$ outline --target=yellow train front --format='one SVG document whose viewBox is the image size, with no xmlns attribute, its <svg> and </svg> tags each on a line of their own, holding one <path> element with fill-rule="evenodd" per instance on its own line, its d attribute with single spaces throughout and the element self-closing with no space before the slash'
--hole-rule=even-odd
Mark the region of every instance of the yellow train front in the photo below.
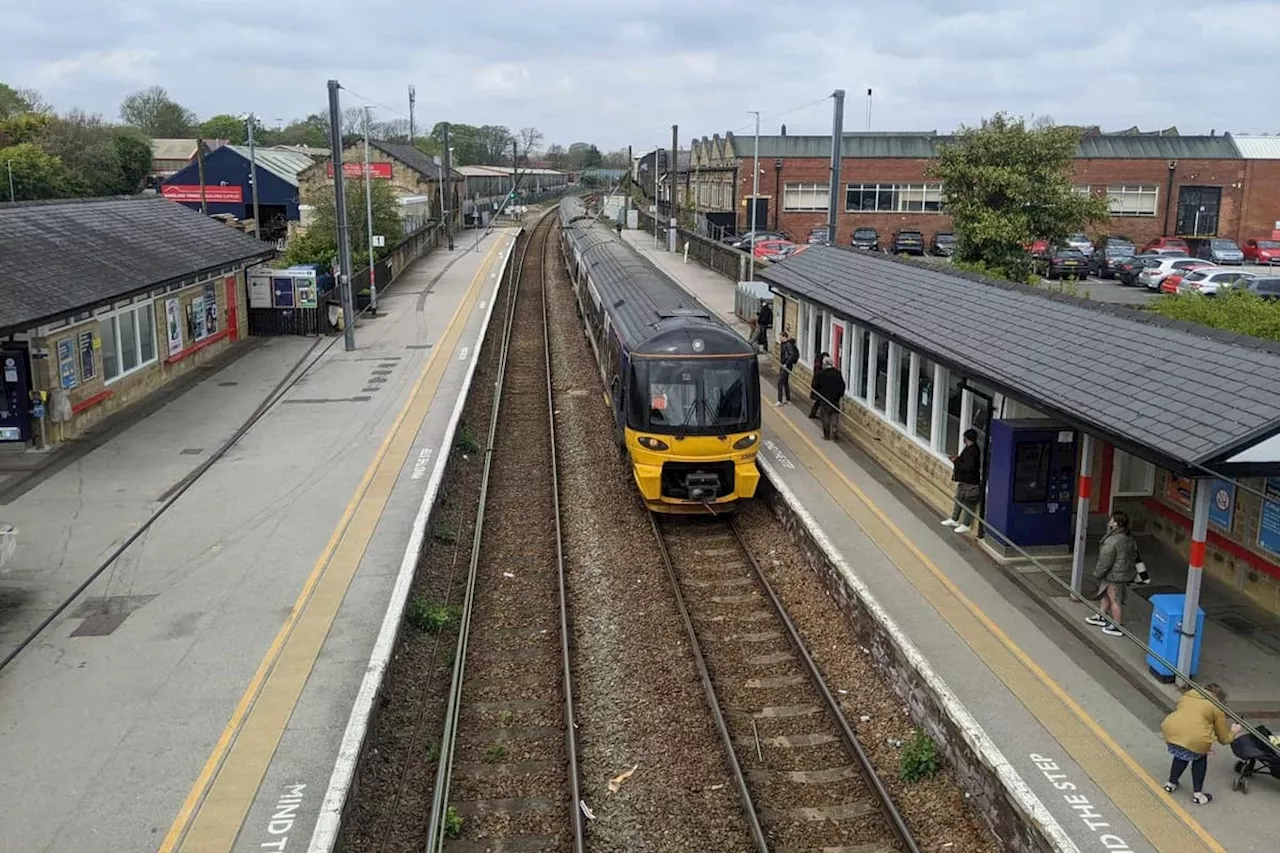
<svg viewBox="0 0 1280 853">
<path fill-rule="evenodd" d="M 636 485 L 650 510 L 669 513 L 704 513 L 731 510 L 739 500 L 753 497 L 760 479 L 755 460 L 760 443 L 761 405 L 758 361 L 755 348 L 695 301 L 684 290 L 611 231 L 594 223 L 575 198 L 562 202 L 562 248 L 572 280 L 583 325 L 595 355 L 614 422 L 615 440 L 628 453 Z"/>
</svg>

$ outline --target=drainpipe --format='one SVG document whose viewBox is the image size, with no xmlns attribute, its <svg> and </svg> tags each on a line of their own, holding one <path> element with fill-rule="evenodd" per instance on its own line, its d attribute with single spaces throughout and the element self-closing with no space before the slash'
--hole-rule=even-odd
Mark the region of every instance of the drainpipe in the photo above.
<svg viewBox="0 0 1280 853">
<path fill-rule="evenodd" d="M 774 163 L 775 169 L 775 199 L 774 212 L 775 216 L 774 229 L 777 232 L 780 228 L 780 213 L 782 206 L 782 201 L 783 197 L 781 192 L 780 175 L 783 163 L 782 158 L 777 158 Z"/>
<path fill-rule="evenodd" d="M 1168 225 L 1170 205 L 1173 203 L 1173 193 L 1177 164 L 1177 160 L 1169 160 L 1167 165 L 1168 171 L 1166 198 L 1166 202 L 1162 226 L 1162 236 L 1170 236 Z"/>
</svg>

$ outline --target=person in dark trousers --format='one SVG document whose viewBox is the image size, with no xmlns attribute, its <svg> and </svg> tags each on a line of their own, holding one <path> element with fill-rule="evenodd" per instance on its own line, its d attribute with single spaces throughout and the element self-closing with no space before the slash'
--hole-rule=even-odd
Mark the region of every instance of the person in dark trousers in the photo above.
<svg viewBox="0 0 1280 853">
<path fill-rule="evenodd" d="M 790 378 L 791 374 L 799 360 L 800 355 L 797 345 L 790 337 L 786 331 L 781 331 L 780 336 L 779 370 L 777 384 L 777 399 L 775 406 L 779 407 L 790 402 L 791 398 Z"/>
<path fill-rule="evenodd" d="M 1127 585 L 1137 578 L 1136 564 L 1139 556 L 1136 540 L 1130 531 L 1128 514 L 1118 509 L 1111 515 L 1106 532 L 1101 540 L 1098 561 L 1093 576 L 1098 585 L 1097 597 L 1103 616 L 1092 614 L 1084 621 L 1102 629 L 1103 633 L 1117 637 L 1124 636 L 1119 628 Z"/>
<path fill-rule="evenodd" d="M 975 519 L 977 506 L 982 494 L 981 485 L 982 468 L 981 459 L 981 451 L 977 445 L 977 432 L 971 428 L 963 432 L 963 448 L 958 456 L 949 457 L 953 463 L 953 480 L 956 484 L 954 508 L 952 516 L 942 522 L 943 526 L 953 528 L 954 532 L 963 534 L 968 532 Z"/>
<path fill-rule="evenodd" d="M 1212 795 L 1203 791 L 1207 767 L 1207 759 L 1215 740 L 1225 745 L 1230 743 L 1244 731 L 1238 723 L 1228 723 L 1225 713 L 1208 698 L 1210 692 L 1220 702 L 1226 702 L 1226 691 L 1216 683 L 1209 683 L 1200 689 L 1188 686 L 1173 712 L 1162 721 L 1161 732 L 1172 760 L 1169 777 L 1163 787 L 1168 794 L 1176 791 L 1186 767 L 1191 766 L 1193 789 L 1191 800 L 1194 805 L 1205 805 L 1212 801 Z"/>
<path fill-rule="evenodd" d="M 814 392 L 818 397 L 820 405 L 820 413 L 824 439 L 833 440 L 838 434 L 838 419 L 840 404 L 846 389 L 846 385 L 840 370 L 835 367 L 830 357 L 823 359 L 823 367 L 814 379 Z"/>
<path fill-rule="evenodd" d="M 770 301 L 762 300 L 757 315 L 757 342 L 765 353 L 768 351 L 767 335 L 768 331 L 772 326 L 774 320 L 772 308 Z"/>
<path fill-rule="evenodd" d="M 818 396 L 816 385 L 816 378 L 822 369 L 824 362 L 829 359 L 829 353 L 823 351 L 815 359 L 812 370 L 812 375 L 814 382 L 811 386 L 811 393 L 812 405 L 808 417 L 811 419 L 817 419 L 822 397 Z"/>
</svg>

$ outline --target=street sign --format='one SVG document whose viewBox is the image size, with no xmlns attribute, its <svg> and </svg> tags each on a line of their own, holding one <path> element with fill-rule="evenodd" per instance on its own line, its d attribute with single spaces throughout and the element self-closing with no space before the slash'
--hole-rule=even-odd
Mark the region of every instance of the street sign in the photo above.
<svg viewBox="0 0 1280 853">
<path fill-rule="evenodd" d="M 373 247 L 378 248 L 385 247 L 385 237 L 382 235 L 374 235 L 372 238 L 372 243 Z"/>
</svg>

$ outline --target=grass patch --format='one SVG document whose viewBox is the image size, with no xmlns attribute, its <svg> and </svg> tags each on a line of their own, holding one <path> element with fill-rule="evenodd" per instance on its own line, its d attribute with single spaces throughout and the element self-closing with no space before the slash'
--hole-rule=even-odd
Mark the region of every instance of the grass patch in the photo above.
<svg viewBox="0 0 1280 853">
<path fill-rule="evenodd" d="M 449 806 L 446 811 L 443 822 L 442 828 L 445 839 L 455 839 L 460 836 L 463 826 L 463 821 L 461 817 L 454 806 Z"/>
<path fill-rule="evenodd" d="M 455 442 L 455 447 L 463 453 L 470 455 L 478 453 L 481 448 L 479 441 L 470 426 L 463 424 L 459 430 Z"/>
<path fill-rule="evenodd" d="M 455 605 L 443 605 L 434 603 L 425 598 L 421 597 L 411 601 L 407 609 L 406 618 L 410 625 L 422 631 L 434 634 L 457 623 L 460 618 L 461 608 Z"/>
<path fill-rule="evenodd" d="M 939 771 L 941 764 L 934 741 L 920 729 L 916 729 L 913 736 L 902 748 L 900 774 L 901 778 L 908 782 L 913 782 L 933 776 Z"/>
<path fill-rule="evenodd" d="M 485 760 L 488 764 L 498 762 L 506 758 L 508 753 L 506 747 L 500 744 L 492 744 L 486 749 Z"/>
<path fill-rule="evenodd" d="M 440 524 L 433 530 L 432 537 L 438 542 L 445 545 L 452 545 L 456 543 L 458 538 L 458 533 L 455 526 L 448 524 Z"/>
</svg>

